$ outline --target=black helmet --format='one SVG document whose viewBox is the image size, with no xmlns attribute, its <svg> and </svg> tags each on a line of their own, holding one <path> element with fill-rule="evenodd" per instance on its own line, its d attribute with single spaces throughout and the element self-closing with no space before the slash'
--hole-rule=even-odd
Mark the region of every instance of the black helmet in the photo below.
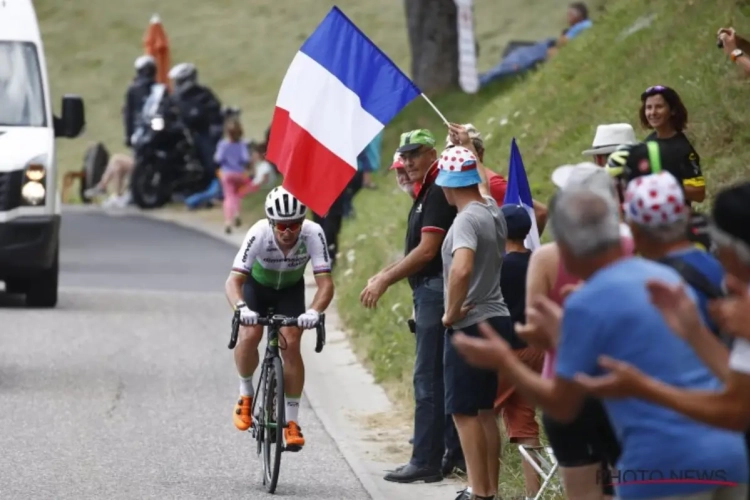
<svg viewBox="0 0 750 500">
<path fill-rule="evenodd" d="M 609 156 L 605 167 L 610 174 L 626 184 L 637 177 L 643 176 L 662 171 L 662 162 L 659 144 L 653 141 L 649 142 L 620 146 Z"/>
</svg>

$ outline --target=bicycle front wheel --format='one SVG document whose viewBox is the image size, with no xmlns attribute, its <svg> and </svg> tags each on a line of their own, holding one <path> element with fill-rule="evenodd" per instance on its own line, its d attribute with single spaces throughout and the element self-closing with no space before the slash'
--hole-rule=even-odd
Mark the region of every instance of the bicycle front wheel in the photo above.
<svg viewBox="0 0 750 500">
<path fill-rule="evenodd" d="M 264 394 L 266 415 L 266 430 L 263 445 L 264 467 L 267 491 L 274 494 L 277 485 L 280 471 L 281 454 L 283 450 L 283 433 L 285 422 L 285 412 L 283 368 L 281 359 L 277 357 L 273 359 L 273 367 L 267 374 L 266 394 Z"/>
</svg>

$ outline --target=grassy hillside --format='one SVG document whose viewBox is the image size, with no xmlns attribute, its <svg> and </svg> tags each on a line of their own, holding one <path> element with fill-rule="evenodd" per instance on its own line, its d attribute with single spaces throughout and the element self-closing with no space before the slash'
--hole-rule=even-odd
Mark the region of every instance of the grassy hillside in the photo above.
<svg viewBox="0 0 750 500">
<path fill-rule="evenodd" d="M 517 82 L 507 82 L 484 90 L 477 96 L 447 95 L 435 102 L 449 120 L 474 123 L 485 135 L 487 167 L 506 173 L 511 137 L 517 138 L 535 196 L 545 201 L 552 192 L 548 174 L 558 165 L 585 160 L 579 153 L 590 146 L 597 123 L 630 122 L 644 138 L 637 119 L 640 93 L 649 86 L 659 84 L 673 86 L 681 93 L 691 115 L 688 133 L 701 156 L 710 196 L 724 184 L 748 177 L 750 169 L 750 118 L 746 112 L 748 83 L 715 46 L 715 33 L 720 25 L 749 26 L 750 7 L 745 3 L 728 0 L 712 2 L 689 0 L 615 0 L 607 3 L 607 12 L 595 20 L 595 27 L 565 48 L 541 70 Z M 360 307 L 358 297 L 368 278 L 403 252 L 404 223 L 411 200 L 395 188 L 394 179 L 381 179 L 381 190 L 363 192 L 356 201 L 358 218 L 344 227 L 343 244 L 351 264 L 340 272 L 338 290 L 340 309 L 363 356 L 369 361 L 376 376 L 399 394 L 409 395 L 414 344 L 404 322 L 411 313 L 411 296 L 407 285 L 401 283 L 389 290 L 374 313 Z M 439 138 L 445 136 L 444 128 L 431 110 L 418 99 L 388 128 L 384 139 L 385 157 L 396 147 L 399 132 L 418 127 L 431 127 Z M 621 34 L 643 16 L 654 15 L 652 25 L 622 39 Z"/>
<path fill-rule="evenodd" d="M 54 101 L 58 102 L 63 93 L 79 93 L 85 98 L 88 125 L 86 135 L 77 141 L 60 141 L 60 164 L 64 169 L 79 168 L 85 147 L 90 141 L 102 140 L 112 151 L 124 150 L 120 110 L 125 90 L 133 74 L 133 61 L 142 51 L 142 38 L 152 13 L 160 14 L 172 46 L 172 62 L 193 61 L 199 69 L 200 78 L 214 89 L 224 103 L 242 106 L 246 133 L 252 137 L 260 137 L 269 123 L 281 79 L 299 46 L 335 3 L 403 69 L 409 69 L 409 54 L 403 0 L 385 0 L 374 2 L 358 0 L 257 0 L 250 2 L 235 0 L 160 2 L 153 0 L 133 0 L 126 2 L 35 0 L 46 49 Z M 497 54 L 510 39 L 534 39 L 559 32 L 564 23 L 565 7 L 555 0 L 476 0 L 477 9 L 484 15 L 478 17 L 478 34 L 482 48 L 482 65 L 487 68 L 497 61 Z"/>
</svg>

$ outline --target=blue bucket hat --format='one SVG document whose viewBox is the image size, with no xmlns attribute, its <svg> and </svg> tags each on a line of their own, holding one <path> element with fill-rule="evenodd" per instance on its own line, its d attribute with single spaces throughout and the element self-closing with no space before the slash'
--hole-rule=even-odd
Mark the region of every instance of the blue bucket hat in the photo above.
<svg viewBox="0 0 750 500">
<path fill-rule="evenodd" d="M 442 152 L 438 161 L 438 175 L 435 182 L 439 187 L 456 188 L 468 187 L 481 184 L 481 178 L 478 171 L 478 163 L 474 153 L 463 147 L 457 146 L 447 148 Z"/>
</svg>

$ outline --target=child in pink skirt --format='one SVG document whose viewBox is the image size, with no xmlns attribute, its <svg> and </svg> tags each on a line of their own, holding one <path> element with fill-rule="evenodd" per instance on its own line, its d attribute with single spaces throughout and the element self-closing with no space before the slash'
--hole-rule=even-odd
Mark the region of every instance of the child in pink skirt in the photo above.
<svg viewBox="0 0 750 500">
<path fill-rule="evenodd" d="M 250 160 L 248 146 L 243 139 L 243 131 L 239 121 L 233 118 L 226 121 L 225 128 L 225 138 L 220 141 L 215 152 L 214 161 L 221 167 L 219 172 L 224 198 L 223 206 L 226 234 L 231 233 L 232 222 L 237 227 L 241 227 L 240 210 L 242 198 L 253 190 L 248 171 Z"/>
</svg>

